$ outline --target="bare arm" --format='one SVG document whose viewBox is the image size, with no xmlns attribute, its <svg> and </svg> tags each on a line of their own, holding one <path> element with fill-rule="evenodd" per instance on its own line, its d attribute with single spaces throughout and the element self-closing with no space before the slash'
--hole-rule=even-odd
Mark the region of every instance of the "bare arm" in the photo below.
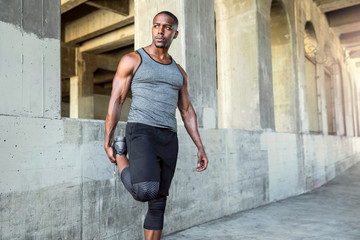
<svg viewBox="0 0 360 240">
<path fill-rule="evenodd" d="M 183 75 L 184 82 L 179 94 L 178 108 L 179 108 L 185 127 L 188 133 L 192 139 L 198 149 L 198 153 L 197 154 L 198 158 L 198 162 L 196 170 L 199 172 L 206 169 L 208 164 L 208 160 L 198 130 L 197 119 L 195 111 L 191 103 L 188 92 L 187 87 L 187 76 L 184 70 L 178 65 Z"/>
<path fill-rule="evenodd" d="M 139 64 L 140 60 L 137 53 L 131 53 L 124 56 L 119 63 L 116 73 L 113 80 L 112 89 L 108 110 L 105 123 L 105 137 L 104 148 L 107 154 L 110 161 L 115 163 L 115 159 L 113 156 L 113 150 L 111 146 L 114 133 L 117 123 L 120 117 L 121 109 L 126 98 L 128 92 L 130 88 L 132 78 L 136 68 Z"/>
</svg>

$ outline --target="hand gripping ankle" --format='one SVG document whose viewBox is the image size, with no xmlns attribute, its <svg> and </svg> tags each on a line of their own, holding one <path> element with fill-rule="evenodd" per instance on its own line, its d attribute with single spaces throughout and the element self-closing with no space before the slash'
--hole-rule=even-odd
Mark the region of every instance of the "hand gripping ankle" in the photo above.
<svg viewBox="0 0 360 240">
<path fill-rule="evenodd" d="M 121 136 L 119 136 L 114 138 L 112 146 L 114 154 L 114 157 L 115 159 L 117 154 L 122 155 L 122 154 L 126 155 L 127 153 L 126 141 L 125 137 Z"/>
</svg>

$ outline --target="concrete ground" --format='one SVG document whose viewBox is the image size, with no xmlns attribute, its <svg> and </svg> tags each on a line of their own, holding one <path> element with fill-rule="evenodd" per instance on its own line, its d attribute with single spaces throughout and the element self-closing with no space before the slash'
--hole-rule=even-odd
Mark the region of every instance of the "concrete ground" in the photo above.
<svg viewBox="0 0 360 240">
<path fill-rule="evenodd" d="M 185 230 L 162 238 L 166 240 L 200 240 L 204 239 L 237 240 L 309 240 L 360 240 L 360 162 L 327 184 L 309 193 L 240 213 Z"/>
</svg>

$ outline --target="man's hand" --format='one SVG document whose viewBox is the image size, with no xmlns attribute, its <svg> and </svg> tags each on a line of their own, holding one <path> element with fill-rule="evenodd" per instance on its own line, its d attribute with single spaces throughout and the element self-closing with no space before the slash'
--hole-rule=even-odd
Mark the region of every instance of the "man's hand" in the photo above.
<svg viewBox="0 0 360 240">
<path fill-rule="evenodd" d="M 204 149 L 199 149 L 197 154 L 198 158 L 198 161 L 196 171 L 199 172 L 206 170 L 208 164 L 208 160 L 205 152 Z"/>
<path fill-rule="evenodd" d="M 115 159 L 113 155 L 113 148 L 111 146 L 105 145 L 104 144 L 104 148 L 107 155 L 111 163 L 115 163 L 116 160 Z"/>
</svg>

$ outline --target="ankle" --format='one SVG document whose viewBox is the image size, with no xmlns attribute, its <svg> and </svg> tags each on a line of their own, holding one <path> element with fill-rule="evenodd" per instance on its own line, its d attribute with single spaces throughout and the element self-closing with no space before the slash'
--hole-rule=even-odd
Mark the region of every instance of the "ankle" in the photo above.
<svg viewBox="0 0 360 240">
<path fill-rule="evenodd" d="M 123 169 L 129 166 L 129 162 L 127 158 L 124 154 L 118 155 L 120 154 L 117 154 L 115 160 L 118 166 L 120 173 L 121 173 Z"/>
</svg>

